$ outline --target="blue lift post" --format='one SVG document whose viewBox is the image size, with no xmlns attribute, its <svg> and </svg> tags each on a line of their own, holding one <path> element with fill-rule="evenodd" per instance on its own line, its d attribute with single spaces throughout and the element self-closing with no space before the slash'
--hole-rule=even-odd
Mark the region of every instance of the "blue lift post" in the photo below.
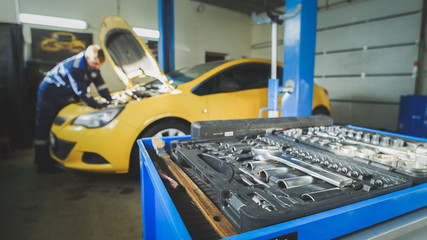
<svg viewBox="0 0 427 240">
<path fill-rule="evenodd" d="M 174 7 L 173 0 L 158 0 L 158 13 L 159 27 L 160 37 L 158 43 L 158 61 L 160 66 L 162 70 L 166 73 L 173 71 L 175 67 L 174 44 Z"/>
<path fill-rule="evenodd" d="M 279 107 L 278 101 L 280 92 L 279 83 L 279 79 L 277 79 L 277 25 L 282 23 L 281 16 L 275 16 L 269 13 L 269 17 L 258 17 L 254 11 L 252 15 L 253 20 L 258 24 L 270 23 L 272 24 L 271 45 L 272 50 L 271 53 L 271 77 L 268 81 L 268 108 L 261 108 L 259 112 L 259 117 L 262 118 L 262 114 L 264 111 L 268 111 L 268 117 L 278 117 Z M 268 6 L 266 11 L 269 11 Z"/>
<path fill-rule="evenodd" d="M 271 118 L 279 117 L 279 95 L 282 94 L 282 106 L 284 101 L 292 93 L 294 85 L 290 86 L 287 85 L 282 87 L 278 85 L 280 85 L 280 81 L 277 77 L 277 26 L 283 23 L 284 20 L 292 18 L 296 16 L 300 13 L 302 4 L 298 4 L 296 8 L 291 12 L 285 14 L 277 15 L 270 9 L 268 5 L 268 1 L 266 1 L 266 9 L 268 17 L 258 17 L 254 11 L 252 14 L 252 18 L 257 24 L 272 23 L 271 46 L 271 77 L 268 81 L 268 108 L 261 108 L 259 112 L 259 117 L 262 118 L 262 114 L 264 111 L 268 111 L 268 117 Z"/>
<path fill-rule="evenodd" d="M 274 64 L 276 60 L 276 47 L 277 41 L 276 36 L 277 22 L 266 18 L 259 18 L 253 12 L 252 17 L 257 24 L 266 23 L 272 23 L 272 76 L 269 80 L 268 85 L 268 107 L 260 109 L 259 117 L 262 118 L 262 112 L 268 110 L 269 112 L 268 117 L 279 117 L 275 114 L 279 109 L 282 117 L 307 116 L 311 115 L 312 111 L 314 64 L 316 33 L 317 11 L 317 0 L 288 0 L 286 3 L 286 13 L 279 17 L 280 20 L 285 20 L 284 29 L 284 46 L 283 77 L 281 86 L 275 74 Z M 282 94 L 280 108 L 278 100 L 280 94 Z"/>
<path fill-rule="evenodd" d="M 302 4 L 302 9 L 296 16 L 285 21 L 284 32 L 284 42 L 283 81 L 282 86 L 285 86 L 288 80 L 292 80 L 295 85 L 293 92 L 282 105 L 281 116 L 283 117 L 306 116 L 310 116 L 312 112 L 313 86 L 316 33 L 317 13 L 317 0 L 286 0 L 286 13 L 293 12 L 299 4 Z"/>
</svg>

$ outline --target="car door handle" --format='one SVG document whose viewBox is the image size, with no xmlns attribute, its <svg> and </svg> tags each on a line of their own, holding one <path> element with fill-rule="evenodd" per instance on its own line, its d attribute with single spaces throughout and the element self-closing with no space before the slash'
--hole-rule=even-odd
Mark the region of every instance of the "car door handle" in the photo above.
<svg viewBox="0 0 427 240">
<path fill-rule="evenodd" d="M 204 113 L 207 113 L 207 109 L 204 109 L 200 112 Z"/>
</svg>

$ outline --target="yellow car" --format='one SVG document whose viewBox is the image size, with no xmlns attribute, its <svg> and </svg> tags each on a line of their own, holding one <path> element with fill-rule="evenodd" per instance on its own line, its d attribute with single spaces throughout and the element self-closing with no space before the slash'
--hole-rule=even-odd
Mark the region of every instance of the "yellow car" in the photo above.
<svg viewBox="0 0 427 240">
<path fill-rule="evenodd" d="M 56 52 L 61 51 L 68 51 L 72 53 L 78 53 L 85 49 L 86 47 L 85 43 L 76 38 L 76 37 L 73 33 L 65 32 L 56 32 L 52 33 L 50 38 L 48 38 L 44 39 L 41 43 L 41 49 L 44 51 Z"/>
<path fill-rule="evenodd" d="M 123 20 L 117 17 L 107 17 L 102 25 L 100 33 L 101 45 L 105 51 L 107 57 L 119 76 L 128 86 L 126 90 L 111 94 L 114 102 L 107 109 L 97 110 L 80 103 L 70 104 L 59 112 L 51 129 L 52 157 L 68 168 L 103 173 L 126 173 L 138 168 L 138 148 L 135 141 L 141 137 L 161 136 L 176 136 L 189 134 L 191 123 L 196 121 L 257 118 L 260 109 L 267 107 L 267 85 L 270 72 L 270 61 L 259 59 L 244 59 L 210 62 L 186 68 L 164 75 L 148 48 Z M 314 86 L 313 111 L 329 115 L 331 109 L 328 96 L 323 88 Z M 282 72 L 282 66 L 278 66 L 278 73 Z"/>
</svg>

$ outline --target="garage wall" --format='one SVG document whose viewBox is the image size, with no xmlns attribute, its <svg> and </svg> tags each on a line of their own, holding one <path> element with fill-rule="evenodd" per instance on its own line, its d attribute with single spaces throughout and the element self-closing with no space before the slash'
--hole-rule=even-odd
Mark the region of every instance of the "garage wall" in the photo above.
<svg viewBox="0 0 427 240">
<path fill-rule="evenodd" d="M 187 0 L 174 1 L 175 13 L 175 64 L 177 68 L 204 62 L 205 51 L 227 54 L 229 58 L 237 58 L 250 55 L 251 33 L 252 26 L 250 17 L 242 14 L 204 4 L 204 11 L 196 11 L 200 4 Z M 0 22 L 17 23 L 17 16 L 16 3 L 19 3 L 20 12 L 85 20 L 89 26 L 87 30 L 70 30 L 76 32 L 93 33 L 94 42 L 98 42 L 98 31 L 103 18 L 107 15 L 121 15 L 131 26 L 152 29 L 158 29 L 158 19 L 157 0 L 94 0 L 90 1 L 76 0 L 72 1 L 66 0 L 58 0 L 54 1 L 48 0 L 0 0 Z M 112 91 L 122 90 L 124 86 L 118 79 L 109 64 L 105 64 L 101 70 L 104 78 Z M 31 28 L 50 29 L 58 30 L 59 29 L 44 26 L 24 24 L 23 29 L 26 46 L 26 59 L 31 59 L 31 32 Z"/>
<path fill-rule="evenodd" d="M 257 24 L 252 20 L 253 29 L 252 33 L 251 54 L 252 57 L 256 57 L 270 59 L 271 57 L 271 24 Z M 347 0 L 317 0 L 318 4 L 318 11 L 327 10 L 339 7 L 347 6 L 349 1 Z M 277 56 L 279 61 L 283 61 L 283 56 L 284 52 L 283 48 L 284 28 L 284 24 L 278 26 L 277 33 L 278 39 Z M 264 17 L 268 16 L 264 13 L 262 13 L 257 15 L 260 17 Z M 350 0 L 353 2 L 367 1 L 365 0 Z M 286 10 L 283 8 L 278 8 L 279 11 L 283 12 Z"/>
<path fill-rule="evenodd" d="M 344 1 L 329 1 L 319 0 L 316 46 L 315 67 L 315 82 L 324 87 L 329 91 L 334 119 L 335 123 L 350 124 L 366 127 L 396 131 L 398 122 L 399 100 L 402 95 L 414 94 L 415 80 L 413 73 L 413 63 L 417 60 L 421 18 L 422 0 L 374 0 Z M 256 39 L 260 36 L 265 36 L 271 31 L 265 26 L 255 26 L 253 34 L 253 45 L 267 39 Z M 270 57 L 270 48 L 263 49 L 252 49 L 252 56 Z M 283 60 L 283 46 L 280 46 L 278 54 L 279 60 Z M 278 37 L 283 39 L 283 30 Z"/>
<path fill-rule="evenodd" d="M 358 2 L 342 7 L 328 10 L 320 11 L 318 17 L 315 74 L 315 82 L 329 90 L 331 100 L 334 120 L 338 123 L 347 123 L 367 127 L 392 131 L 397 130 L 400 96 L 414 93 L 415 79 L 412 75 L 414 61 L 418 59 L 418 43 L 420 28 L 422 0 L 371 0 Z"/>
<path fill-rule="evenodd" d="M 247 15 L 228 10 L 205 4 L 201 4 L 196 2 L 178 0 L 180 1 L 174 1 L 175 5 L 175 63 L 177 69 L 181 67 L 205 62 L 205 52 L 212 52 L 226 54 L 228 59 L 247 57 L 250 55 L 251 36 L 252 26 L 252 19 Z"/>
<path fill-rule="evenodd" d="M 260 58 L 271 59 L 271 36 L 272 28 L 271 24 L 257 24 L 252 20 L 253 29 L 251 39 L 252 37 L 251 50 L 251 56 L 253 57 Z M 283 62 L 283 57 L 284 51 L 283 47 L 284 25 L 283 23 L 277 27 L 277 39 L 278 43 L 277 50 L 277 55 L 278 61 Z M 259 17 L 266 17 L 266 14 L 258 14 Z M 284 8 L 280 10 L 284 13 Z"/>
<path fill-rule="evenodd" d="M 16 23 L 16 12 L 15 1 L 9 0 L 0 0 L 1 9 L 0 10 L 0 22 L 7 23 Z"/>
</svg>

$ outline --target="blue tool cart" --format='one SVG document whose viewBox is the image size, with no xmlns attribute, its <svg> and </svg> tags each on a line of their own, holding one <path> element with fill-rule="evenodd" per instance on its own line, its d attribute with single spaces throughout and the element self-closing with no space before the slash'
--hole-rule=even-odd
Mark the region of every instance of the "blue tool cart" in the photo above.
<svg viewBox="0 0 427 240">
<path fill-rule="evenodd" d="M 327 197 L 329 206 L 310 212 L 299 206 L 305 213 L 300 216 L 295 215 L 287 220 L 272 224 L 266 223 L 261 228 L 247 227 L 242 221 L 239 226 L 233 218 L 234 225 L 240 227 L 241 233 L 226 239 L 327 239 L 340 238 L 345 239 L 364 238 L 372 232 L 384 231 L 385 237 L 387 233 L 396 233 L 397 229 L 401 229 L 398 234 L 403 235 L 407 231 L 419 229 L 427 225 L 427 187 L 425 170 L 422 176 L 409 181 L 409 177 L 396 172 L 388 165 L 390 160 L 385 157 L 377 162 L 358 156 L 350 160 L 345 157 L 343 164 L 333 169 L 326 166 L 322 169 L 309 166 L 308 159 L 279 159 L 290 172 L 300 170 L 305 173 L 313 169 L 323 172 L 325 176 L 311 175 L 322 180 L 321 184 L 333 186 L 335 190 L 341 190 L 341 182 L 355 188 L 362 186 L 356 180 L 364 180 L 362 175 L 352 176 L 344 174 L 334 174 L 345 166 L 357 166 L 349 170 L 368 169 L 378 169 L 379 173 L 389 171 L 390 175 L 396 176 L 396 184 L 377 194 L 362 197 L 356 196 L 358 200 L 344 201 L 336 205 Z M 284 25 L 301 26 L 296 32 L 290 27 L 285 28 L 284 45 L 284 77 L 280 83 L 273 73 L 269 83 L 269 108 L 260 110 L 278 111 L 278 96 L 282 93 L 281 106 L 281 117 L 307 116 L 311 114 L 311 105 L 312 101 L 317 0 L 290 0 L 286 2 L 287 20 Z M 174 192 L 186 192 L 184 191 L 170 191 L 158 174 L 158 163 L 153 159 L 158 158 L 152 144 L 151 138 L 137 140 L 140 151 L 141 189 L 143 227 L 143 239 L 183 239 L 200 238 L 182 213 L 182 206 L 176 203 Z M 347 132 L 354 146 L 358 143 L 368 145 L 368 141 L 376 144 L 380 147 L 403 144 L 403 140 L 395 141 L 396 137 L 425 142 L 427 140 L 397 134 L 393 134 L 351 126 L 347 126 Z M 286 149 L 291 151 L 288 156 L 302 154 L 312 157 L 317 154 L 306 155 L 306 150 L 316 144 L 312 137 L 314 130 L 307 127 L 303 130 L 293 130 L 287 135 L 283 132 L 281 136 L 269 136 L 259 141 L 271 141 L 290 143 Z M 221 205 L 226 213 L 227 208 L 234 211 L 243 205 L 238 196 L 230 194 L 228 205 Z M 300 136 L 304 130 L 305 138 L 294 139 L 296 143 L 306 141 L 307 145 L 300 149 L 294 150 L 289 136 Z M 171 140 L 194 141 L 188 136 L 163 138 L 166 149 L 170 148 Z M 263 207 L 268 207 L 260 196 L 255 194 L 252 200 Z M 367 187 L 375 190 L 376 178 L 374 182 L 363 184 L 363 191 Z M 200 131 L 200 135 L 218 135 L 208 127 L 206 132 Z M 316 149 L 324 149 L 333 145 L 323 141 Z M 204 175 L 217 184 L 223 183 L 214 176 Z M 339 138 L 341 132 L 332 131 L 331 139 Z M 250 212 L 244 212 L 252 219 L 246 220 L 250 223 L 257 215 Z M 335 150 L 327 149 L 323 156 L 332 156 Z M 313 202 L 317 204 L 314 192 L 310 192 Z M 292 211 L 296 205 L 285 203 Z M 324 135 L 329 127 L 318 130 Z M 427 166 L 427 158 L 422 157 L 422 163 Z M 275 27 L 273 22 L 273 38 L 276 38 Z M 321 161 L 312 164 L 317 166 L 327 161 Z M 247 179 L 242 181 L 249 184 L 254 184 Z M 229 132 L 223 132 L 223 136 L 229 136 Z M 364 131 L 369 131 L 369 134 L 360 135 Z M 346 152 L 355 151 L 347 147 Z M 363 171 L 352 171 L 363 175 Z M 360 194 L 354 190 L 352 196 Z M 277 112 L 273 112 L 272 116 L 278 116 Z M 286 126 L 282 126 L 283 131 L 287 131 Z M 261 184 L 259 179 L 254 185 Z M 239 126 L 248 126 L 247 122 Z M 350 163 L 353 159 L 358 163 Z M 427 145 L 422 147 L 427 151 Z M 228 217 L 233 215 L 228 211 Z M 262 220 L 268 222 L 268 217 Z M 304 124 L 303 120 L 297 124 Z M 253 126 L 260 126 L 256 122 Z M 241 129 L 243 133 L 247 129 Z M 404 236 L 409 240 L 410 236 Z M 331 160 L 327 158 L 317 158 Z M 225 196 L 221 201 L 225 201 Z"/>
<path fill-rule="evenodd" d="M 344 236 L 344 235 L 360 231 L 366 235 L 370 226 L 383 222 L 397 221 L 398 226 L 403 225 L 410 226 L 412 223 L 404 223 L 400 216 L 408 218 L 407 214 L 418 214 L 417 223 L 426 225 L 427 183 L 423 183 L 412 187 L 326 211 L 240 234 L 227 238 L 229 239 L 330 239 Z M 144 239 L 191 239 L 190 234 L 184 223 L 165 186 L 159 176 L 150 156 L 155 154 L 150 138 L 138 140 L 140 151 L 142 210 Z M 168 149 L 172 140 L 189 140 L 190 136 L 170 137 L 163 138 Z M 403 137 L 410 139 L 420 140 L 420 138 L 413 138 L 395 133 L 395 136 Z M 363 130 L 376 131 L 369 129 L 365 129 L 352 126 L 347 126 L 356 130 Z"/>
</svg>

